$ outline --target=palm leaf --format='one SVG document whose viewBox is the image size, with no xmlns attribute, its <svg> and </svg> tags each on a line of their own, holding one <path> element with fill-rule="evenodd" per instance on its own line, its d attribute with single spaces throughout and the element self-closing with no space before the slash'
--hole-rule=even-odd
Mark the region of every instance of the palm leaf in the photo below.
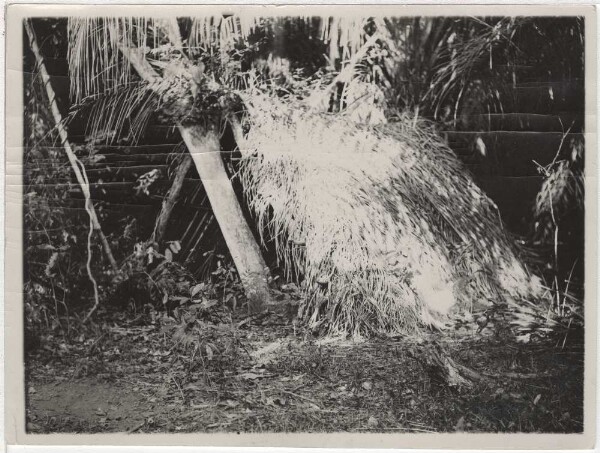
<svg viewBox="0 0 600 453">
<path fill-rule="evenodd" d="M 152 115 L 158 110 L 159 98 L 155 93 L 147 89 L 147 85 L 142 82 L 133 82 L 127 85 L 117 87 L 113 90 L 107 91 L 98 95 L 85 98 L 80 105 L 76 106 L 74 116 L 86 115 L 87 120 L 86 134 L 96 137 L 105 137 L 109 142 L 115 139 L 126 136 L 134 143 L 138 141 Z"/>
</svg>

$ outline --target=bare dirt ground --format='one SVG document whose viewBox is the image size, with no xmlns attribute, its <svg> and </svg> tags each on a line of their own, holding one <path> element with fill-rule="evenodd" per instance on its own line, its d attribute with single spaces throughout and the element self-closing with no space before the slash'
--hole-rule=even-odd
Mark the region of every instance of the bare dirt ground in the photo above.
<svg viewBox="0 0 600 453">
<path fill-rule="evenodd" d="M 165 318 L 142 316 L 133 324 L 124 317 L 104 314 L 96 323 L 66 337 L 48 335 L 42 338 L 39 347 L 27 356 L 27 430 L 36 433 L 65 432 L 182 432 L 243 431 L 444 432 L 461 431 L 484 432 L 581 432 L 583 428 L 583 350 L 574 346 L 508 344 L 487 330 L 452 339 L 433 334 L 426 339 L 384 338 L 358 342 L 336 339 L 314 339 L 276 316 L 249 321 L 188 329 L 172 336 L 165 334 Z M 455 361 L 485 376 L 471 387 L 453 388 L 446 385 L 420 357 L 432 341 L 440 342 Z"/>
</svg>

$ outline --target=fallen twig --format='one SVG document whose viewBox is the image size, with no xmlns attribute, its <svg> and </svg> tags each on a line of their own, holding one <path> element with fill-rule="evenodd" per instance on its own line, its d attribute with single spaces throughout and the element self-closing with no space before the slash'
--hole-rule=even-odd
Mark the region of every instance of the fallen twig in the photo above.
<svg viewBox="0 0 600 453">
<path fill-rule="evenodd" d="M 128 430 L 127 431 L 128 434 L 134 433 L 135 432 L 142 428 L 146 423 L 145 419 L 144 421 L 133 427 Z"/>
<path fill-rule="evenodd" d="M 264 318 L 270 314 L 270 312 L 266 311 L 264 312 L 258 313 L 247 317 L 238 323 L 237 324 L 238 328 L 242 327 L 247 324 L 254 321 L 263 319 Z"/>
<path fill-rule="evenodd" d="M 499 378 L 520 379 L 529 379 L 544 378 L 553 377 L 559 375 L 559 373 L 549 373 L 551 372 L 543 373 L 520 373 L 516 372 L 498 373 L 493 374 L 491 373 L 482 372 L 481 374 L 488 377 L 499 379 Z"/>
<path fill-rule="evenodd" d="M 107 332 L 104 332 L 101 336 L 96 339 L 90 346 L 88 350 L 88 355 L 92 353 L 101 340 L 106 336 L 107 336 Z"/>
<path fill-rule="evenodd" d="M 283 390 L 280 390 L 284 393 L 288 394 L 311 403 L 318 407 L 320 409 L 322 409 L 320 405 L 314 400 L 312 399 L 299 394 L 294 393 L 290 391 L 281 389 Z"/>
<path fill-rule="evenodd" d="M 174 376 L 170 375 L 171 378 L 174 382 L 179 390 L 180 393 L 183 401 L 184 406 L 186 404 L 186 400 L 183 392 L 179 384 L 174 377 Z"/>
</svg>

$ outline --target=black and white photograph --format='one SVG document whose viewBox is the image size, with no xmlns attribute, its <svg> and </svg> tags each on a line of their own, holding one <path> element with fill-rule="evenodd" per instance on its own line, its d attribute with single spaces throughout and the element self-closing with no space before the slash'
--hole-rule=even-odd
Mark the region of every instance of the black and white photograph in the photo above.
<svg viewBox="0 0 600 453">
<path fill-rule="evenodd" d="M 18 243 L 8 244 L 9 252 L 22 255 L 19 261 L 6 261 L 7 278 L 21 289 L 5 296 L 20 323 L 23 413 L 19 414 L 26 434 L 160 434 L 221 433 L 366 433 L 397 434 L 481 433 L 589 434 L 584 383 L 595 387 L 595 375 L 587 376 L 588 333 L 595 333 L 595 295 L 595 223 L 586 223 L 589 182 L 597 174 L 587 155 L 589 115 L 595 115 L 595 101 L 586 108 L 587 38 L 597 25 L 594 14 L 497 14 L 405 13 L 402 8 L 338 7 L 328 8 L 197 7 L 153 14 L 153 8 L 95 13 L 91 6 L 65 14 L 39 11 L 18 20 L 20 83 L 16 96 L 22 98 L 15 151 L 7 156 L 7 192 L 17 204 Z"/>
</svg>

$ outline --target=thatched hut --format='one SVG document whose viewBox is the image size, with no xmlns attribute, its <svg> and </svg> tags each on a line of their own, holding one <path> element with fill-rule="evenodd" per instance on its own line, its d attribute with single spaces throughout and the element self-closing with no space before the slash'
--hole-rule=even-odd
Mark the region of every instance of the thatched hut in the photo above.
<svg viewBox="0 0 600 453">
<path fill-rule="evenodd" d="M 134 28 L 119 20 L 86 20 L 71 20 L 70 69 L 72 80 L 89 80 L 89 84 L 73 83 L 80 97 L 120 87 L 118 81 L 130 81 L 133 68 L 141 95 L 132 104 L 144 111 L 138 99 L 154 98 L 163 115 L 176 126 L 191 156 L 247 293 L 254 294 L 253 308 L 262 309 L 261 301 L 269 298 L 264 260 L 245 221 L 220 157 L 222 121 L 240 110 L 233 87 L 242 86 L 247 134 L 235 133 L 241 154 L 240 175 L 249 206 L 257 219 L 259 233 L 275 242 L 280 261 L 303 287 L 306 297 L 299 314 L 314 327 L 357 334 L 413 331 L 421 326 L 442 327 L 453 313 L 500 306 L 534 306 L 542 291 L 539 280 L 528 273 L 504 230 L 496 206 L 473 181 L 466 170 L 432 127 L 415 116 L 401 115 L 396 122 L 373 124 L 371 120 L 389 118 L 376 108 L 356 119 L 347 107 L 353 102 L 377 106 L 385 97 L 375 81 L 359 77 L 362 59 L 385 43 L 390 49 L 394 48 L 383 23 L 376 26 L 383 33 L 367 37 L 365 23 L 359 27 L 360 45 L 328 86 L 342 86 L 343 100 L 334 115 L 296 101 L 252 92 L 250 75 L 240 84 L 231 83 L 241 73 L 228 74 L 226 60 L 214 62 L 212 72 L 184 50 L 178 21 L 157 21 L 153 34 L 172 43 L 177 58 L 170 51 L 151 59 L 138 46 L 147 40 L 147 21 L 139 20 Z M 99 57 L 108 74 L 101 84 L 93 75 L 96 70 L 85 57 L 88 47 L 110 49 Z M 224 58 L 230 47 L 224 42 L 216 46 Z M 299 84 L 313 92 L 314 84 L 304 78 Z M 277 92 L 277 83 L 262 84 Z M 220 86 L 215 75 L 231 84 Z"/>
<path fill-rule="evenodd" d="M 343 331 L 358 335 L 381 331 L 406 333 L 424 326 L 443 327 L 452 314 L 462 311 L 484 310 L 496 305 L 518 306 L 521 301 L 534 301 L 541 296 L 540 281 L 526 271 L 502 225 L 496 206 L 474 183 L 464 167 L 431 126 L 423 120 L 405 115 L 394 122 L 372 126 L 358 124 L 343 116 L 317 112 L 299 103 L 285 104 L 272 98 L 255 96 L 247 98 L 249 131 L 240 146 L 242 154 L 240 174 L 249 205 L 256 216 L 260 231 L 275 241 L 279 259 L 305 289 L 307 298 L 299 313 L 314 327 L 319 326 L 330 332 Z"/>
</svg>

